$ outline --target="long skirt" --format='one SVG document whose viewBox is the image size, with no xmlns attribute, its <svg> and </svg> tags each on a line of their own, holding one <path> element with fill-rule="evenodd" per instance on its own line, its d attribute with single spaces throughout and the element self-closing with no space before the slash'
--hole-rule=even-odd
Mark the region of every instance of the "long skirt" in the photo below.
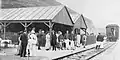
<svg viewBox="0 0 120 60">
<path fill-rule="evenodd" d="M 70 43 L 69 39 L 67 39 L 65 40 L 66 48 L 66 49 L 70 49 Z"/>
<path fill-rule="evenodd" d="M 27 47 L 27 52 L 30 53 L 30 56 L 36 56 L 36 48 L 35 50 L 36 46 L 37 45 L 29 44 L 28 49 Z M 28 52 L 28 50 L 29 50 L 29 51 Z"/>
<path fill-rule="evenodd" d="M 51 46 L 50 41 L 51 40 L 47 41 L 46 40 L 45 47 L 46 49 L 50 49 Z"/>
<path fill-rule="evenodd" d="M 17 54 L 20 54 L 21 50 L 21 45 L 18 45 L 17 50 Z"/>
<path fill-rule="evenodd" d="M 74 41 L 71 41 L 71 48 L 73 49 L 75 45 L 74 46 Z"/>
<path fill-rule="evenodd" d="M 29 40 L 27 47 L 27 52 L 31 54 L 29 55 L 31 56 L 36 56 L 36 44 L 33 43 L 36 41 L 32 40 Z M 29 52 L 28 51 L 29 49 Z"/>
</svg>

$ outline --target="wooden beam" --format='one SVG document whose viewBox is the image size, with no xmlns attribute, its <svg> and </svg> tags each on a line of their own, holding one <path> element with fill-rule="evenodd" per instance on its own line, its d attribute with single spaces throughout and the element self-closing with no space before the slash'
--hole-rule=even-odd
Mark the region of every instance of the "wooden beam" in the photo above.
<svg viewBox="0 0 120 60">
<path fill-rule="evenodd" d="M 31 22 L 28 24 L 27 25 L 28 22 L 20 22 L 24 27 L 27 32 L 27 27 L 31 25 L 33 22 Z M 24 23 L 25 23 L 25 24 L 24 25 Z"/>
<path fill-rule="evenodd" d="M 83 14 L 81 14 L 81 16 L 83 20 L 87 30 L 88 27 L 85 21 Z"/>
<path fill-rule="evenodd" d="M 3 24 L 4 23 L 0 22 L 0 23 L 3 27 Z"/>
<path fill-rule="evenodd" d="M 55 26 L 54 25 L 54 23 L 53 23 L 51 27 Z"/>
<path fill-rule="evenodd" d="M 27 27 L 31 25 L 33 22 L 30 22 L 27 26 Z"/>
<path fill-rule="evenodd" d="M 6 23 L 6 27 L 10 24 L 12 23 L 10 22 L 9 21 L 7 25 Z"/>
<path fill-rule="evenodd" d="M 45 21 L 44 24 L 50 28 L 49 23 L 48 25 Z"/>
<path fill-rule="evenodd" d="M 26 27 L 24 26 L 26 25 L 22 23 L 22 22 L 20 22 L 22 26 Z"/>
</svg>

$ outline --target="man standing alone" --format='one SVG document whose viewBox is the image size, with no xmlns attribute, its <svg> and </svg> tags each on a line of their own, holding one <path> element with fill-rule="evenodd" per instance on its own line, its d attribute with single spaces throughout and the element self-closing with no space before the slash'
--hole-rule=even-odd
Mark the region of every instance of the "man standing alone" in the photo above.
<svg viewBox="0 0 120 60">
<path fill-rule="evenodd" d="M 99 33 L 99 35 L 97 37 L 97 42 L 96 49 L 97 49 L 101 48 L 99 47 L 102 46 L 103 40 L 104 40 L 102 35 Z"/>
</svg>

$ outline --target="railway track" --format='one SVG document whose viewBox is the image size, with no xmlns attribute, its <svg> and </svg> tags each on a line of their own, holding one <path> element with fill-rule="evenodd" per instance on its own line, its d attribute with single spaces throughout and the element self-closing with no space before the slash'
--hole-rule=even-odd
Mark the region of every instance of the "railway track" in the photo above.
<svg viewBox="0 0 120 60">
<path fill-rule="evenodd" d="M 64 56 L 54 59 L 52 60 L 89 60 L 99 54 L 103 52 L 107 49 L 115 44 L 116 43 L 105 43 L 104 46 L 105 48 L 97 50 L 96 51 L 95 47 L 93 47 L 89 49 L 82 51 L 71 54 Z"/>
<path fill-rule="evenodd" d="M 105 51 L 112 46 L 116 44 L 114 43 L 112 44 L 111 44 L 105 47 L 105 48 L 98 51 L 90 56 L 86 57 L 85 60 L 89 60 L 100 54 Z"/>
</svg>

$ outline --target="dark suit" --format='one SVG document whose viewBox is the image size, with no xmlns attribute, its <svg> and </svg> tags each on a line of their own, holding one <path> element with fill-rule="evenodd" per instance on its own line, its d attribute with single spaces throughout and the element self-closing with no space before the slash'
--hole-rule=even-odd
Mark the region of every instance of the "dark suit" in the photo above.
<svg viewBox="0 0 120 60">
<path fill-rule="evenodd" d="M 38 41 L 38 48 L 39 50 L 41 45 L 42 47 L 42 35 L 43 37 L 42 33 L 40 33 L 37 35 Z"/>
<path fill-rule="evenodd" d="M 103 42 L 104 38 L 103 40 L 104 37 L 102 35 L 98 35 L 97 37 L 97 41 Z"/>
<path fill-rule="evenodd" d="M 97 42 L 103 42 L 104 38 L 103 40 L 104 37 L 102 35 L 98 35 L 97 38 Z M 96 49 L 99 49 L 100 47 L 100 45 L 96 45 Z"/>
<path fill-rule="evenodd" d="M 64 39 L 70 39 L 70 34 L 65 33 L 67 34 L 64 35 Z"/>
<path fill-rule="evenodd" d="M 20 56 L 23 57 L 26 55 L 26 49 L 28 41 L 28 39 L 27 34 L 25 34 L 23 33 L 20 38 L 21 42 L 21 49 Z"/>
<path fill-rule="evenodd" d="M 52 32 L 52 35 L 51 46 L 54 48 L 52 49 L 56 51 L 57 39 L 57 38 L 56 34 L 53 34 Z"/>
<path fill-rule="evenodd" d="M 75 34 L 70 34 L 69 37 L 69 39 L 75 41 Z"/>
</svg>

